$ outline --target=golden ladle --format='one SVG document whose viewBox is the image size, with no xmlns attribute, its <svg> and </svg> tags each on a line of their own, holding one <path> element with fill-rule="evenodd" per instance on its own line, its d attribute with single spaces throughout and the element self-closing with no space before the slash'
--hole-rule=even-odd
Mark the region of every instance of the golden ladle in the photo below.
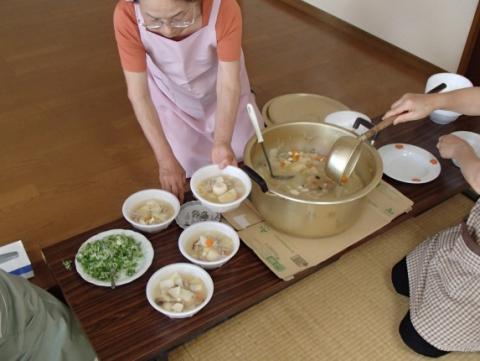
<svg viewBox="0 0 480 361">
<path fill-rule="evenodd" d="M 359 137 L 351 136 L 342 136 L 335 142 L 329 153 L 325 169 L 327 176 L 339 184 L 345 184 L 348 180 L 356 165 L 360 157 L 362 149 L 362 143 L 372 137 L 380 131 L 391 125 L 398 116 L 394 116 L 385 119 L 360 136 Z"/>
</svg>

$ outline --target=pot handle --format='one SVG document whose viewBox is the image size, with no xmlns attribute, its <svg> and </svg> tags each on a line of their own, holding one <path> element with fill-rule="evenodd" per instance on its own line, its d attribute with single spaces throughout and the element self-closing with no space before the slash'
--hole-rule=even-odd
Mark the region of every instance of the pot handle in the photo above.
<svg viewBox="0 0 480 361">
<path fill-rule="evenodd" d="M 249 177 L 256 183 L 259 185 L 263 193 L 265 193 L 269 190 L 265 180 L 253 169 L 246 165 L 244 164 L 240 166 L 241 169 L 246 172 Z"/>
</svg>

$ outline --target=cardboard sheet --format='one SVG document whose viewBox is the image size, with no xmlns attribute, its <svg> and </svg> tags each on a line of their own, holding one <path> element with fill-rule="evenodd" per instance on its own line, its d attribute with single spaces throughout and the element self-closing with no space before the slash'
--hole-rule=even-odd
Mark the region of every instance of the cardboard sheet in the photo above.
<svg viewBox="0 0 480 361">
<path fill-rule="evenodd" d="M 290 280 L 297 273 L 322 262 L 337 254 L 391 222 L 394 218 L 412 209 L 413 202 L 387 183 L 382 181 L 367 197 L 364 203 L 364 208 L 358 220 L 348 229 L 342 233 L 334 236 L 319 238 L 302 238 L 291 236 L 281 232 L 266 224 L 250 202 L 245 202 L 238 209 L 224 214 L 225 219 L 237 230 L 242 241 L 255 252 L 264 263 L 279 277 L 285 280 Z"/>
</svg>

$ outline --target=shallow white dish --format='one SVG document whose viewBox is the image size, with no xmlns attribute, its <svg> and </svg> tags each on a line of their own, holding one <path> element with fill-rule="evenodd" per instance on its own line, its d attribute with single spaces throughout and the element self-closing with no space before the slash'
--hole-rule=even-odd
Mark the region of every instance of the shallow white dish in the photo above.
<svg viewBox="0 0 480 361">
<path fill-rule="evenodd" d="M 366 115 L 362 113 L 354 111 L 347 110 L 341 111 L 334 112 L 326 116 L 324 122 L 327 123 L 337 125 L 343 128 L 354 132 L 359 135 L 362 134 L 369 130 L 365 126 L 361 125 L 356 129 L 353 128 L 355 122 L 357 118 L 362 118 L 371 123 L 371 119 Z"/>
<path fill-rule="evenodd" d="M 175 219 L 177 224 L 183 229 L 185 229 L 190 226 L 199 222 L 214 221 L 220 221 L 222 214 L 214 212 L 207 208 L 202 205 L 200 201 L 197 200 L 184 203 L 180 208 L 180 211 Z"/>
<path fill-rule="evenodd" d="M 430 182 L 439 176 L 441 171 L 441 167 L 439 161 L 433 154 L 422 148 L 413 145 L 401 143 L 384 145 L 378 150 L 383 162 L 384 174 L 396 180 L 407 183 L 418 184 Z"/>
<path fill-rule="evenodd" d="M 148 301 L 153 308 L 165 315 L 171 318 L 185 318 L 193 316 L 195 314 L 208 304 L 212 297 L 214 290 L 214 286 L 212 278 L 205 270 L 198 266 L 188 263 L 175 263 L 163 267 L 156 271 L 149 279 L 146 288 L 146 294 Z M 191 310 L 182 312 L 171 312 L 164 309 L 162 307 L 155 303 L 153 292 L 155 288 L 160 280 L 167 277 L 175 272 L 192 275 L 201 279 L 205 285 L 207 294 L 203 302 L 195 308 Z"/>
<path fill-rule="evenodd" d="M 226 168 L 220 169 L 218 165 L 208 165 L 197 170 L 192 176 L 190 182 L 190 187 L 193 194 L 206 208 L 218 213 L 222 213 L 230 211 L 239 207 L 242 202 L 246 199 L 251 191 L 252 186 L 250 178 L 244 171 L 237 167 L 231 166 L 227 166 Z M 197 189 L 201 181 L 207 178 L 217 176 L 221 176 L 224 175 L 229 175 L 238 178 L 242 182 L 246 192 L 238 199 L 233 202 L 227 203 L 216 203 L 206 200 L 198 193 Z"/>
<path fill-rule="evenodd" d="M 181 234 L 178 241 L 178 244 L 180 251 L 185 258 L 191 262 L 196 264 L 206 269 L 212 269 L 220 267 L 228 261 L 238 252 L 240 244 L 240 240 L 236 231 L 229 225 L 219 222 L 199 222 L 185 229 Z M 204 261 L 191 256 L 187 253 L 186 248 L 194 236 L 208 231 L 214 231 L 222 234 L 228 237 L 232 241 L 233 245 L 232 254 L 215 261 Z"/>
<path fill-rule="evenodd" d="M 475 153 L 477 157 L 480 157 L 480 134 L 472 132 L 466 131 L 456 131 L 451 133 L 452 134 L 462 139 L 468 143 L 474 150 Z M 452 159 L 452 161 L 457 167 L 459 166 L 458 162 L 454 159 Z"/>
<path fill-rule="evenodd" d="M 180 209 L 180 204 L 178 198 L 171 193 L 160 189 L 145 189 L 132 194 L 124 202 L 122 206 L 122 213 L 124 218 L 134 227 L 144 232 L 151 233 L 158 232 L 168 227 L 178 214 Z M 129 214 L 141 203 L 152 199 L 161 200 L 167 202 L 173 207 L 174 211 L 173 215 L 167 220 L 165 222 L 153 224 L 142 224 L 134 221 Z"/>
<path fill-rule="evenodd" d="M 153 248 L 149 240 L 142 234 L 130 230 L 120 229 L 113 229 L 102 232 L 95 235 L 86 240 L 80 247 L 75 258 L 75 266 L 78 273 L 84 280 L 97 286 L 110 287 L 112 282 L 108 281 L 102 281 L 92 277 L 85 272 L 81 264 L 77 260 L 77 256 L 84 246 L 88 243 L 101 239 L 110 235 L 119 234 L 123 234 L 131 237 L 135 239 L 135 241 L 140 242 L 143 254 L 143 258 L 137 267 L 137 270 L 135 274 L 131 276 L 121 276 L 115 283 L 117 287 L 131 282 L 140 277 L 145 273 L 152 263 L 154 253 Z"/>
</svg>

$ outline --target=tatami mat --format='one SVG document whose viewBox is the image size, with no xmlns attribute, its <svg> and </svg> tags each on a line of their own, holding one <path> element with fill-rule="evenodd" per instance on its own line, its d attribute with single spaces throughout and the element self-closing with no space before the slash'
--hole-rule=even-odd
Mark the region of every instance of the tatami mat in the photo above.
<svg viewBox="0 0 480 361">
<path fill-rule="evenodd" d="M 461 194 L 418 217 L 405 222 L 343 256 L 339 261 L 320 270 L 314 274 L 263 302 L 249 309 L 170 353 L 170 361 L 211 361 L 215 360 L 228 361 L 345 360 L 369 361 L 374 360 L 403 361 L 428 360 L 411 351 L 402 343 L 397 331 L 398 325 L 408 309 L 408 299 L 395 293 L 390 282 L 390 270 L 392 266 L 426 237 L 460 221 L 467 215 L 473 203 Z M 480 353 L 453 353 L 441 358 L 446 361 L 471 361 L 480 359 Z"/>
</svg>

